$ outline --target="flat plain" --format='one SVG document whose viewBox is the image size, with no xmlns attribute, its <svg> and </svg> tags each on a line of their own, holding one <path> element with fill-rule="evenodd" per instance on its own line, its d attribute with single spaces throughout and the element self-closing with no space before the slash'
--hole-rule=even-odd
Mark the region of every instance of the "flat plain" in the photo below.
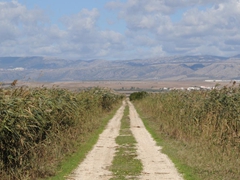
<svg viewBox="0 0 240 180">
<path fill-rule="evenodd" d="M 198 87 L 202 86 L 209 87 L 213 87 L 217 84 L 220 84 L 221 86 L 230 85 L 232 81 L 228 80 L 230 81 L 210 81 L 212 82 L 204 81 L 77 81 L 55 82 L 22 82 L 18 82 L 18 86 L 40 87 L 45 87 L 50 88 L 54 87 L 59 88 L 64 88 L 72 90 L 80 90 L 93 87 L 98 87 L 109 88 L 120 92 L 148 90 L 147 91 L 155 90 L 159 90 L 162 88 L 173 88 L 180 89 L 178 88 Z"/>
</svg>

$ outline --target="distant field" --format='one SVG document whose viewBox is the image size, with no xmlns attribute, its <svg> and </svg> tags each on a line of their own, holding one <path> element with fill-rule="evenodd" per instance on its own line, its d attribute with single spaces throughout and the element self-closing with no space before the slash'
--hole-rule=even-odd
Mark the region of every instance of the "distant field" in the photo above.
<svg viewBox="0 0 240 180">
<path fill-rule="evenodd" d="M 93 87 L 104 87 L 116 90 L 121 92 L 145 90 L 157 90 L 161 88 L 167 87 L 168 88 L 182 88 L 180 87 L 186 88 L 192 86 L 200 86 L 213 87 L 218 83 L 222 85 L 229 85 L 231 81 L 227 82 L 216 82 L 194 81 L 80 81 L 78 82 L 56 82 L 52 83 L 36 82 L 18 82 L 18 86 L 26 85 L 27 86 L 34 87 L 38 86 L 53 87 L 65 88 L 73 90 L 79 90 L 88 88 Z"/>
</svg>

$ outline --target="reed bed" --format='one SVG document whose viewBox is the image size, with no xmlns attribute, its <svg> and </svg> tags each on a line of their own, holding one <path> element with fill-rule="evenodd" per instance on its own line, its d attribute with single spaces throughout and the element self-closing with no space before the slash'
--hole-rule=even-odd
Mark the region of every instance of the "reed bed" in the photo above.
<svg viewBox="0 0 240 180">
<path fill-rule="evenodd" d="M 83 143 L 85 138 L 101 124 L 101 118 L 112 110 L 113 106 L 119 102 L 123 97 L 115 94 L 108 90 L 97 88 L 80 92 L 71 92 L 67 90 L 54 88 L 49 89 L 45 88 L 12 88 L 6 89 L 0 89 L 0 179 L 33 179 L 44 178 L 55 174 L 58 164 L 68 155 L 74 152 L 79 144 Z"/>
<path fill-rule="evenodd" d="M 215 87 L 213 90 L 205 91 L 172 91 L 164 93 L 149 94 L 143 98 L 134 102 L 138 109 L 156 132 L 174 148 L 175 158 L 176 158 L 189 167 L 191 167 L 194 172 L 201 179 L 240 179 L 240 162 L 239 158 L 240 148 L 240 87 L 234 82 L 233 84 L 222 88 Z"/>
</svg>

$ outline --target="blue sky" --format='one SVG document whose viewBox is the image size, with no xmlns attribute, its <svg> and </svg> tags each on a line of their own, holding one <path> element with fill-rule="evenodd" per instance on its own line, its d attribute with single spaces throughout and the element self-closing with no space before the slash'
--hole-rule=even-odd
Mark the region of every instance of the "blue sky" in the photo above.
<svg viewBox="0 0 240 180">
<path fill-rule="evenodd" d="M 125 27 L 124 21 L 117 18 L 117 13 L 113 11 L 110 11 L 106 10 L 105 5 L 110 1 L 108 0 L 89 0 L 85 1 L 73 0 L 69 1 L 63 0 L 52 0 L 48 1 L 32 0 L 18 0 L 18 2 L 24 5 L 28 8 L 31 9 L 38 8 L 43 10 L 49 17 L 51 21 L 51 23 L 57 24 L 60 28 L 63 28 L 60 22 L 61 17 L 68 16 L 79 13 L 82 9 L 86 9 L 91 10 L 95 8 L 98 9 L 100 14 L 99 19 L 97 25 L 102 29 L 110 29 L 124 33 Z M 126 1 L 122 1 L 120 2 L 124 2 Z M 115 23 L 110 23 L 113 22 Z"/>
<path fill-rule="evenodd" d="M 86 1 L 72 0 L 68 1 L 64 0 L 0 0 L 0 56 L 44 56 L 59 57 L 73 59 L 107 59 L 111 60 L 118 59 L 149 58 L 176 55 L 205 55 L 232 56 L 240 53 L 240 0 L 230 0 L 226 1 L 212 0 L 118 0 L 90 0 Z"/>
</svg>

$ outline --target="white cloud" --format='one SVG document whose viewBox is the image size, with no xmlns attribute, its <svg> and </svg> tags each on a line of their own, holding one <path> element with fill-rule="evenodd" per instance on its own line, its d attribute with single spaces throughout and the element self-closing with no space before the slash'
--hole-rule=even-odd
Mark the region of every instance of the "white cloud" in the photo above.
<svg viewBox="0 0 240 180">
<path fill-rule="evenodd" d="M 162 46 L 156 46 L 152 48 L 151 51 L 152 56 L 158 57 L 165 56 L 166 55 L 162 48 Z"/>
<path fill-rule="evenodd" d="M 99 13 L 97 9 L 90 10 L 84 9 L 82 11 L 75 15 L 71 17 L 67 17 L 63 18 L 63 22 L 66 27 L 67 36 L 64 41 L 68 44 L 67 50 L 65 44 L 61 47 L 62 51 L 66 51 L 77 57 L 78 56 L 82 58 L 100 58 L 108 56 L 117 51 L 122 49 L 124 43 L 123 42 L 124 36 L 119 33 L 110 30 L 102 31 L 97 25 L 97 20 L 99 17 Z"/>
<path fill-rule="evenodd" d="M 203 54 L 226 55 L 233 55 L 239 53 L 239 43 L 233 39 L 240 33 L 240 0 L 232 0 L 220 2 L 216 0 L 194 0 L 190 1 L 186 0 L 151 0 L 147 1 L 143 0 L 129 0 L 125 3 L 119 3 L 112 2 L 107 5 L 108 8 L 113 9 L 117 9 L 119 12 L 119 16 L 126 21 L 128 30 L 126 35 L 129 39 L 133 39 L 134 44 L 138 43 L 142 46 L 142 39 L 137 38 L 142 34 L 149 34 L 153 41 L 159 41 L 154 45 L 157 50 L 160 46 L 165 53 L 170 55 L 173 54 Z M 181 17 L 179 22 L 173 22 L 170 17 L 180 8 L 185 8 L 185 12 Z"/>
<path fill-rule="evenodd" d="M 99 13 L 97 9 L 90 10 L 86 9 L 83 9 L 82 11 L 77 14 L 76 14 L 72 16 L 67 16 L 61 19 L 69 31 L 87 31 L 91 30 L 95 27 L 98 16 L 99 18 Z"/>
<path fill-rule="evenodd" d="M 86 59 L 107 57 L 115 52 L 118 54 L 118 50 L 124 49 L 124 36 L 119 33 L 112 31 L 103 31 L 97 26 L 97 22 L 100 15 L 97 9 L 88 10 L 84 9 L 78 13 L 71 16 L 66 16 L 61 18 L 61 21 L 66 29 L 60 29 L 58 25 L 49 23 L 50 21 L 40 9 L 34 9 L 30 10 L 16 1 L 10 2 L 0 2 L 0 55 L 3 56 L 26 56 L 35 55 L 54 56 L 74 58 L 81 58 Z"/>
<path fill-rule="evenodd" d="M 219 0 L 148 0 L 127 0 L 126 2 L 116 1 L 109 2 L 106 6 L 107 10 L 118 12 L 118 17 L 125 21 L 127 30 L 122 34 L 112 30 L 104 30 L 97 26 L 102 13 L 97 9 L 83 9 L 78 13 L 60 18 L 62 23 L 61 27 L 57 24 L 52 24 L 49 17 L 40 8 L 29 9 L 16 1 L 8 2 L 0 2 L 0 56 L 19 56 L 38 55 L 90 59 L 96 58 L 123 59 L 150 57 L 178 54 L 199 54 L 230 55 L 239 54 L 240 44 L 240 0 L 231 0 L 219 2 Z M 176 15 L 179 10 L 184 11 L 181 17 L 178 17 L 179 21 L 175 22 L 172 20 L 172 16 Z"/>
<path fill-rule="evenodd" d="M 143 0 L 127 0 L 126 2 L 112 1 L 108 3 L 107 3 L 106 7 L 110 9 L 120 9 L 122 14 L 141 14 L 152 13 L 157 12 L 166 15 L 172 14 L 173 13 L 180 8 L 192 7 L 196 7 L 219 3 L 219 0 L 194 0 L 188 1 L 190 0 L 147 0 L 149 1 Z M 232 0 L 230 1 L 235 1 L 233 0 Z"/>
</svg>

